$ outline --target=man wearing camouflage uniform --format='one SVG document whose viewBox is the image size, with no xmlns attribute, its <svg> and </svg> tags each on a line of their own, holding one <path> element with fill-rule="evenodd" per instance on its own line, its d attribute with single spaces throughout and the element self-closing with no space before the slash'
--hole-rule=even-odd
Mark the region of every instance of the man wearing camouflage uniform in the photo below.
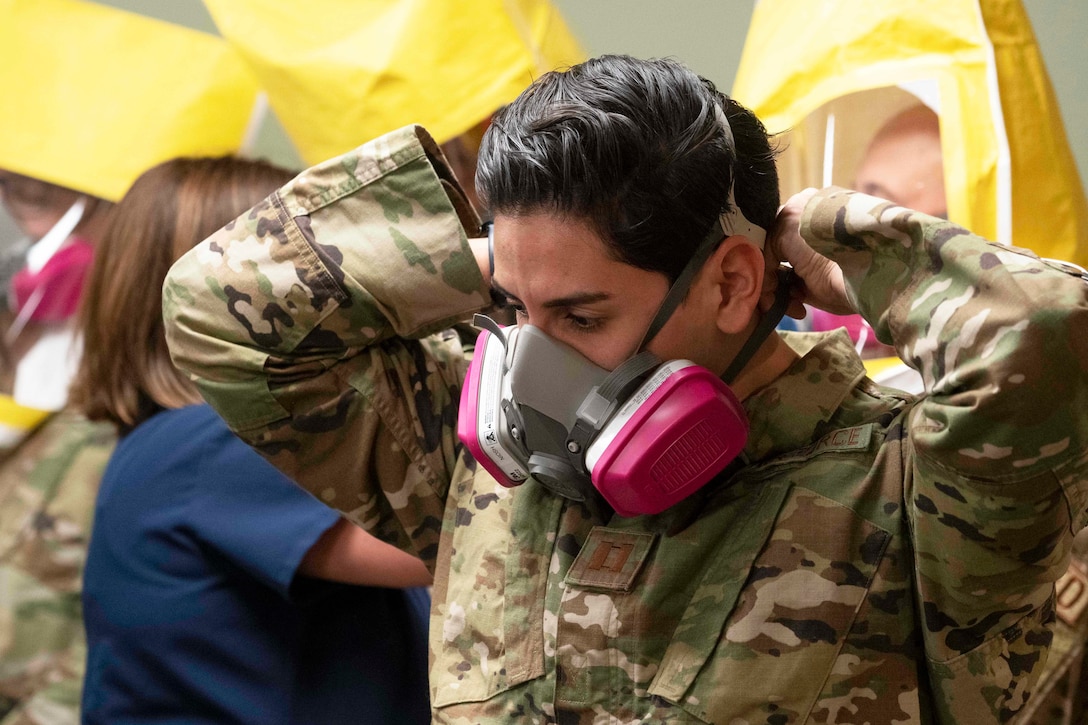
<svg viewBox="0 0 1088 725">
<path fill-rule="evenodd" d="M 430 138 L 419 128 L 404 128 L 308 171 L 187 255 L 173 269 L 164 289 L 170 349 L 231 427 L 314 495 L 378 535 L 416 553 L 435 569 L 430 696 L 436 722 L 637 723 L 995 722 L 1009 720 L 1028 703 L 1052 637 L 1055 582 L 1065 569 L 1073 535 L 1085 522 L 1088 285 L 1026 252 L 993 245 L 954 225 L 860 194 L 834 189 L 790 199 L 761 255 L 754 231 L 721 234 L 682 302 L 647 348 L 665 359 L 684 357 L 722 374 L 770 306 L 778 260 L 793 264 L 804 300 L 834 312 L 858 311 L 924 375 L 928 394 L 917 399 L 872 384 L 845 334 L 770 336 L 732 382 L 751 425 L 741 461 L 695 494 L 659 513 L 621 518 L 594 494 L 579 502 L 552 493 L 536 480 L 504 489 L 460 446 L 454 429 L 468 357 L 454 325 L 489 305 L 496 290 L 529 323 L 609 370 L 634 349 L 669 289 L 723 210 L 770 228 L 778 200 L 773 155 L 759 121 L 677 63 L 605 57 L 542 78 L 498 116 L 483 145 L 478 187 L 496 216 L 493 259 L 476 235 L 479 224 Z M 666 261 L 631 264 L 629 238 L 647 231 Z"/>
</svg>

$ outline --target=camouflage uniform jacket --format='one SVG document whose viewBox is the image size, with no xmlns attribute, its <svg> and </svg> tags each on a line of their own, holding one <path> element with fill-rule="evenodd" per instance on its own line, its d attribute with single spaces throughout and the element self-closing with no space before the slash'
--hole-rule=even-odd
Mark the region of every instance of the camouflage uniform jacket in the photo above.
<svg viewBox="0 0 1088 725">
<path fill-rule="evenodd" d="M 79 721 L 79 707 L 86 653 L 80 594 L 95 501 L 102 473 L 117 439 L 112 425 L 90 422 L 68 409 L 50 417 L 0 461 L 0 725 L 76 725 Z"/>
<path fill-rule="evenodd" d="M 416 552 L 436 570 L 431 627 L 431 695 L 435 721 L 457 723 L 977 723 L 1007 719 L 1025 705 L 1051 638 L 1054 583 L 1065 569 L 1073 530 L 1085 524 L 1088 407 L 1088 286 L 1022 252 L 989 244 L 948 223 L 841 190 L 825 191 L 807 207 L 802 231 L 815 248 L 841 262 L 863 315 L 921 369 L 933 393 L 916 399 L 871 384 L 845 335 L 791 337 L 802 356 L 783 376 L 745 401 L 752 427 L 744 469 L 659 515 L 627 518 L 550 495 L 534 482 L 504 490 L 465 453 L 454 432 L 466 359 L 460 338 L 447 329 L 490 301 L 465 235 L 477 225 L 433 144 L 420 129 L 407 127 L 306 172 L 183 257 L 167 277 L 164 300 L 171 352 L 233 429 L 322 501 L 384 538 Z"/>
</svg>

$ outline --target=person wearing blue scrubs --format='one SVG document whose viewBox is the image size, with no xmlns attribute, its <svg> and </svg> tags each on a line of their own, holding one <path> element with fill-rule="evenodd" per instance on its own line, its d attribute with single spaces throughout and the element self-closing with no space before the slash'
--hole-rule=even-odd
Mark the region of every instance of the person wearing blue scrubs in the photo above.
<svg viewBox="0 0 1088 725">
<path fill-rule="evenodd" d="M 169 360 L 161 321 L 162 283 L 170 264 L 185 251 L 290 179 L 290 173 L 261 162 L 226 158 L 173 160 L 145 172 L 119 204 L 98 249 L 82 315 L 85 349 L 72 398 L 92 419 L 113 421 L 122 435 L 105 471 L 97 496 L 82 595 L 88 650 L 81 716 L 86 725 L 186 724 L 334 725 L 340 723 L 408 725 L 429 722 L 426 651 L 430 574 L 419 560 L 375 538 L 308 494 L 235 436 Z"/>
<path fill-rule="evenodd" d="M 105 472 L 96 507 L 83 596 L 90 651 L 83 700 L 85 723 L 126 723 L 402 723 L 428 721 L 425 638 L 428 602 L 425 591 L 353 586 L 296 575 L 305 553 L 339 518 L 335 511 L 317 502 L 234 436 L 207 405 L 158 412 L 122 439 Z M 162 712 L 185 714 L 162 718 Z"/>
</svg>

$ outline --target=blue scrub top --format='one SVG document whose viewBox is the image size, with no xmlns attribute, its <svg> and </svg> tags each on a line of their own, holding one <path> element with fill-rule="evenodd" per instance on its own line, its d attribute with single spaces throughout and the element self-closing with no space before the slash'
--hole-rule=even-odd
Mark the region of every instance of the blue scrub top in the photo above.
<svg viewBox="0 0 1088 725">
<path fill-rule="evenodd" d="M 83 589 L 84 616 L 88 638 L 88 666 L 83 697 L 83 723 L 109 725 L 136 723 L 257 723 L 266 724 L 429 723 L 426 676 L 426 635 L 429 601 L 426 589 L 400 590 L 352 586 L 294 577 L 303 556 L 338 515 L 303 491 L 232 434 L 208 405 L 160 412 L 123 438 L 109 463 L 98 496 Z"/>
</svg>

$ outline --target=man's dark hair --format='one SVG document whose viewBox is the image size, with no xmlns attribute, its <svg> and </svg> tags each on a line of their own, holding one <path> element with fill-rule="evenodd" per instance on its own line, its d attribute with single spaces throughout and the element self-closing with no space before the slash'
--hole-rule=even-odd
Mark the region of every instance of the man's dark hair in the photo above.
<svg viewBox="0 0 1088 725">
<path fill-rule="evenodd" d="M 747 219 L 769 230 L 780 206 L 775 154 L 764 126 L 753 113 L 715 89 L 714 85 L 678 62 L 668 59 L 640 60 L 620 55 L 606 55 L 540 77 L 517 99 L 497 113 L 483 140 L 478 161 L 477 188 L 483 204 L 494 214 L 557 213 L 589 221 L 620 261 L 676 279 L 720 213 L 727 210 L 728 189 L 735 175 L 734 197 Z M 735 143 L 730 144 L 722 122 L 723 111 Z"/>
</svg>

